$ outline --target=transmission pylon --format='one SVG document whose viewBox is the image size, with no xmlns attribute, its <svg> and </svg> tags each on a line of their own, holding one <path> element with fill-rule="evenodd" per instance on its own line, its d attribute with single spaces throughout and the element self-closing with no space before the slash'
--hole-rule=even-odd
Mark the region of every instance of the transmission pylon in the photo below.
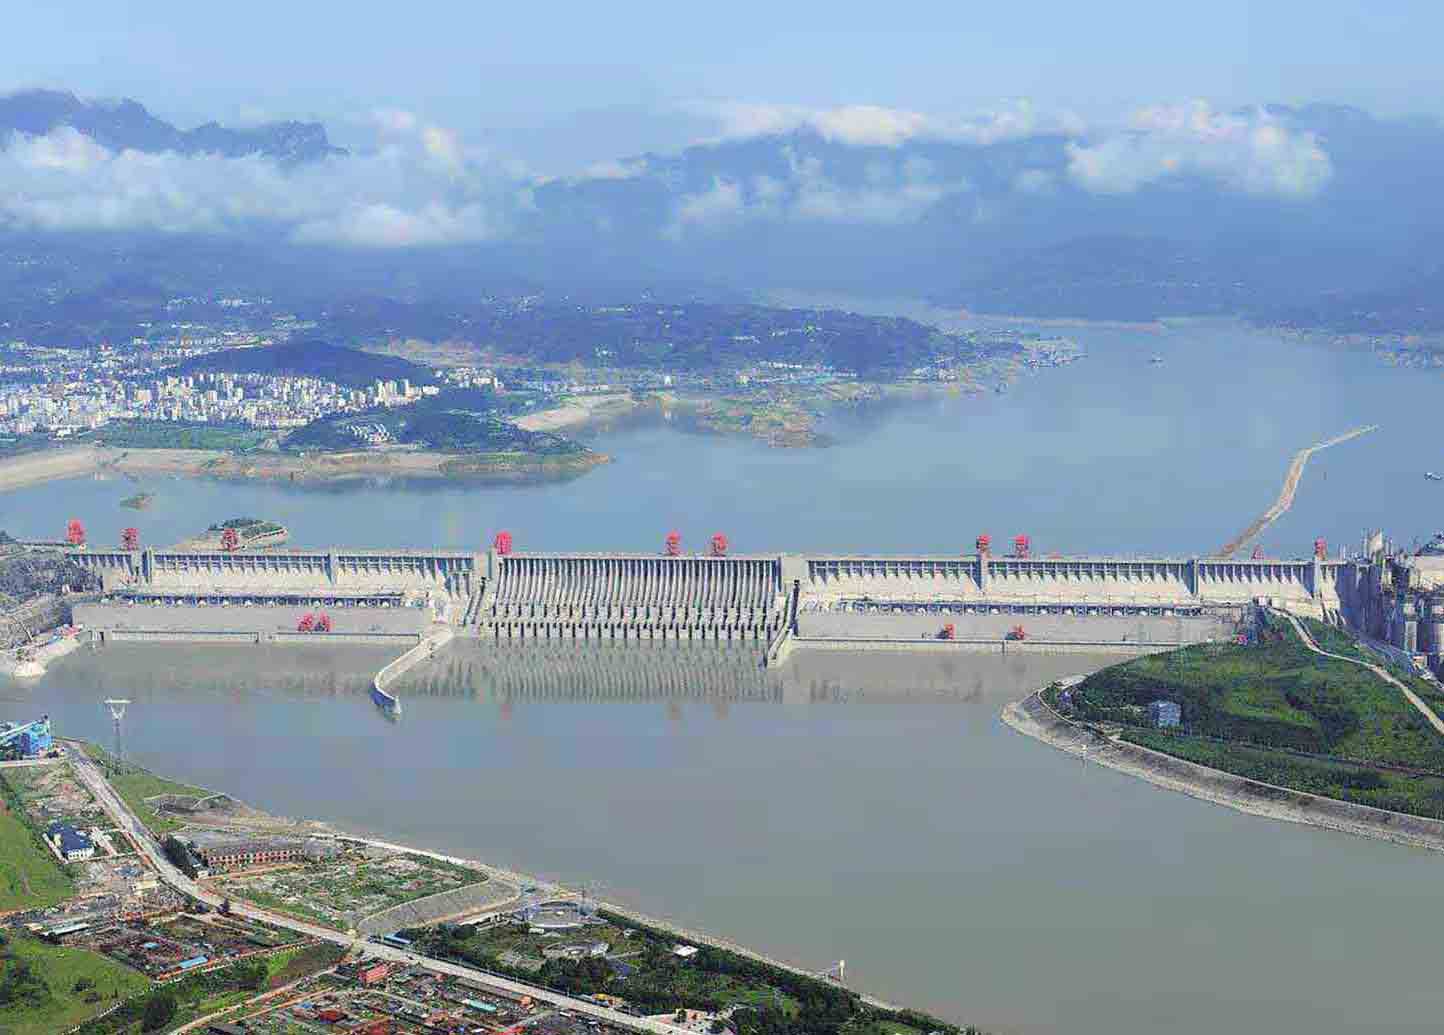
<svg viewBox="0 0 1444 1035">
<path fill-rule="evenodd" d="M 122 726 L 122 720 L 127 706 L 131 703 L 129 699 L 120 699 L 110 698 L 103 702 L 108 709 L 113 722 L 114 754 L 118 763 L 123 759 Z"/>
</svg>

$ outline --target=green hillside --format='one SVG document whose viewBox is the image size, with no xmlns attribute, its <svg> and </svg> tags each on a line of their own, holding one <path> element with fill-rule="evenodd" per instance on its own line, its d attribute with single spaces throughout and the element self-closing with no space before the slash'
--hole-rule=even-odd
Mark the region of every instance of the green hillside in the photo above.
<svg viewBox="0 0 1444 1035">
<path fill-rule="evenodd" d="M 306 341 L 250 348 L 228 349 L 190 358 L 170 371 L 182 375 L 202 373 L 251 373 L 299 377 L 314 377 L 357 388 L 367 386 L 378 380 L 409 380 L 414 384 L 431 384 L 436 380 L 432 369 L 395 356 L 380 355 L 317 341 Z"/>
<path fill-rule="evenodd" d="M 1161 699 L 1178 702 L 1184 727 L 1189 733 L 1263 747 L 1291 749 L 1359 761 L 1411 767 L 1444 773 L 1444 743 L 1397 689 L 1360 666 L 1315 655 L 1302 644 L 1287 622 L 1269 621 L 1255 645 L 1202 644 L 1167 653 L 1139 658 L 1101 671 L 1084 680 L 1071 696 L 1079 718 L 1143 725 L 1148 702 Z M 1343 653 L 1353 647 L 1333 642 L 1329 647 Z"/>
</svg>

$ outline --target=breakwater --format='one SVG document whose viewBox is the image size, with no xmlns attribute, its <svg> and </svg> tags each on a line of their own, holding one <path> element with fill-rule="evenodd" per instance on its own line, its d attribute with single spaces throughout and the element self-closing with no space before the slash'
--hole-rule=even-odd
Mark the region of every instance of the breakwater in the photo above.
<svg viewBox="0 0 1444 1035">
<path fill-rule="evenodd" d="M 1306 465 L 1314 453 L 1354 439 L 1377 429 L 1377 425 L 1368 425 L 1352 429 L 1344 433 L 1300 450 L 1294 455 L 1286 472 L 1283 484 L 1274 503 L 1239 534 L 1219 549 L 1219 557 L 1229 557 L 1252 541 L 1291 507 Z"/>
<path fill-rule="evenodd" d="M 400 700 L 387 689 L 391 683 L 419 662 L 432 656 L 437 650 L 452 639 L 453 633 L 449 627 L 441 626 L 431 630 L 414 646 L 382 668 L 373 678 L 371 691 L 373 700 L 378 706 L 393 714 L 399 714 L 401 710 Z"/>
</svg>

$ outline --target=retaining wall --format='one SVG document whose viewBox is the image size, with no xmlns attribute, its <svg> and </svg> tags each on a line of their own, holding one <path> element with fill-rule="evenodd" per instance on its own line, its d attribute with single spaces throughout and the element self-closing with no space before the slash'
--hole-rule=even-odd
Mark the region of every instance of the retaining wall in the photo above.
<svg viewBox="0 0 1444 1035">
<path fill-rule="evenodd" d="M 1153 784 L 1253 815 L 1311 825 L 1392 842 L 1444 851 L 1444 821 L 1394 812 L 1310 794 L 1241 777 L 1170 756 L 1133 744 L 1111 740 L 1061 718 L 1036 693 L 1004 709 L 1003 720 L 1016 730 L 1074 755 L 1085 755 L 1087 760 L 1134 775 Z"/>
<path fill-rule="evenodd" d="M 518 899 L 518 888 L 508 882 L 496 879 L 486 881 L 404 903 L 364 918 L 356 923 L 357 932 L 363 936 L 392 933 L 405 927 L 422 925 L 499 906 Z"/>
</svg>

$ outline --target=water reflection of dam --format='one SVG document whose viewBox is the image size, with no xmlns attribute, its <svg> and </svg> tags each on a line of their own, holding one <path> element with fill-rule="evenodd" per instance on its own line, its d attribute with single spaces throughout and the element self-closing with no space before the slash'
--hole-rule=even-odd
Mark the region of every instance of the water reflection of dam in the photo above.
<svg viewBox="0 0 1444 1035">
<path fill-rule="evenodd" d="M 528 701 L 615 702 L 748 702 L 782 704 L 863 703 L 870 701 L 975 702 L 995 694 L 999 687 L 1035 687 L 1064 676 L 1089 671 L 1117 661 L 1117 656 L 1028 654 L 1010 655 L 927 653 L 886 656 L 824 649 L 797 653 L 778 668 L 762 668 L 755 652 L 744 645 L 528 643 L 497 652 L 482 641 L 455 641 L 428 662 L 422 662 L 397 683 L 396 691 L 403 699 L 422 697 L 461 697 L 506 704 Z"/>
<path fill-rule="evenodd" d="M 608 701 L 681 700 L 716 701 L 782 701 L 782 682 L 778 674 L 760 667 L 757 650 L 728 644 L 635 644 L 527 643 L 500 652 L 479 641 L 457 641 L 429 662 L 420 664 L 396 684 L 401 696 L 465 696 L 507 701 L 533 700 Z"/>
<path fill-rule="evenodd" d="M 1117 656 L 956 654 L 932 652 L 888 655 L 829 650 L 799 652 L 777 669 L 762 669 L 755 650 L 744 644 L 644 644 L 527 643 L 498 652 L 479 640 L 456 640 L 397 679 L 393 689 L 401 699 L 448 698 L 503 705 L 533 701 L 618 703 L 653 701 L 774 704 L 863 703 L 870 701 L 973 702 L 998 694 L 999 688 L 1028 688 L 1116 661 Z M 191 695 L 239 702 L 256 695 L 316 700 L 333 698 L 366 703 L 373 673 L 391 657 L 391 651 L 372 647 L 309 648 L 130 644 L 122 643 L 79 652 L 66 661 L 63 680 L 73 689 L 98 695 L 121 685 L 140 702 L 164 698 L 181 686 Z"/>
</svg>

